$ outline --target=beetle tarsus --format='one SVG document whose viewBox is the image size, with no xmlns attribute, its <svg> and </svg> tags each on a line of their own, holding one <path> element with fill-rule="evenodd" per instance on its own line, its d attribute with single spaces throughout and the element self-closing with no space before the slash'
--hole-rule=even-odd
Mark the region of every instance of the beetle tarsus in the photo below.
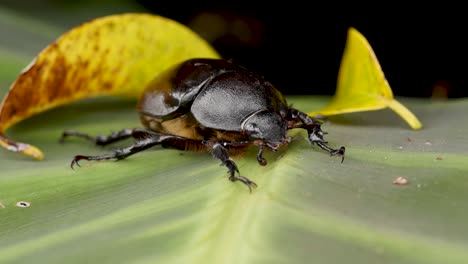
<svg viewBox="0 0 468 264">
<path fill-rule="evenodd" d="M 340 148 L 334 151 L 335 152 L 330 154 L 333 155 L 340 155 L 342 157 L 341 162 L 342 163 L 343 163 L 345 155 L 344 156 L 345 152 L 345 148 L 346 147 L 342 146 Z"/>
<path fill-rule="evenodd" d="M 126 158 L 131 155 L 135 154 L 139 152 L 147 149 L 156 145 L 160 144 L 164 141 L 173 138 L 179 138 L 175 136 L 163 136 L 159 134 L 153 132 L 154 134 L 152 137 L 146 138 L 138 141 L 130 147 L 119 149 L 114 150 L 114 152 L 110 154 L 106 154 L 98 156 L 89 156 L 79 155 L 75 156 L 71 164 L 72 169 L 75 164 L 79 166 L 78 161 L 83 160 L 93 161 L 106 160 L 112 159 L 119 160 Z"/>
<path fill-rule="evenodd" d="M 342 164 L 344 160 L 345 148 L 346 147 L 342 146 L 338 149 L 333 149 L 328 146 L 325 144 L 321 142 L 316 142 L 317 145 L 324 150 L 329 152 L 331 156 L 338 155 L 342 157 L 341 162 Z"/>
<path fill-rule="evenodd" d="M 235 162 L 231 159 L 230 158 L 227 149 L 222 145 L 223 144 L 218 142 L 213 145 L 212 150 L 212 155 L 216 158 L 220 160 L 222 164 L 228 168 L 229 175 L 229 180 L 233 182 L 237 181 L 241 181 L 243 183 L 249 188 L 250 192 L 252 192 L 252 189 L 257 187 L 257 184 L 245 177 L 241 176 L 240 175 L 239 171 Z M 238 176 L 235 176 L 237 172 Z"/>
<path fill-rule="evenodd" d="M 107 154 L 99 156 L 92 156 L 76 155 L 73 159 L 71 163 L 71 168 L 74 169 L 74 165 L 77 165 L 78 167 L 82 167 L 81 166 L 79 163 L 80 160 L 94 161 L 112 159 L 119 159 L 118 155 L 115 153 L 113 154 Z"/>
<path fill-rule="evenodd" d="M 249 179 L 245 177 L 238 175 L 240 176 L 238 176 L 233 175 L 229 177 L 229 180 L 233 182 L 238 181 L 240 181 L 246 185 L 249 189 L 250 193 L 253 191 L 251 190 L 257 188 L 257 184 Z"/>
<path fill-rule="evenodd" d="M 86 156 L 78 155 L 76 156 L 75 156 L 70 165 L 70 166 L 73 170 L 75 165 L 79 167 L 81 167 L 80 163 L 79 165 L 79 160 L 86 159 Z"/>
</svg>

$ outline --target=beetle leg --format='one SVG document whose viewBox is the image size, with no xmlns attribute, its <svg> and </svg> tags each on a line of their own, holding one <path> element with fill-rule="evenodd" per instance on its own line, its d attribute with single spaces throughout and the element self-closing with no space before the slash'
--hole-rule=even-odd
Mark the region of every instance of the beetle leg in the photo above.
<svg viewBox="0 0 468 264">
<path fill-rule="evenodd" d="M 97 156 L 89 156 L 79 155 L 75 156 L 71 163 L 71 167 L 73 170 L 74 165 L 80 166 L 78 162 L 81 160 L 95 161 L 102 160 L 107 160 L 111 159 L 120 160 L 139 152 L 147 149 L 154 146 L 162 143 L 162 141 L 167 140 L 168 137 L 172 138 L 177 136 L 167 135 L 161 135 L 153 132 L 153 136 L 138 141 L 130 147 L 118 149 L 114 150 L 114 152 L 110 154 L 106 154 Z"/>
<path fill-rule="evenodd" d="M 170 147 L 178 149 L 183 149 L 190 145 L 197 145 L 207 148 L 211 143 L 186 138 L 173 135 L 167 135 L 145 130 L 140 130 L 140 132 L 147 132 L 148 136 L 138 141 L 131 146 L 126 148 L 116 149 L 113 153 L 96 156 L 75 155 L 71 163 L 71 168 L 73 169 L 75 165 L 80 166 L 79 161 L 82 160 L 94 161 L 115 159 L 113 160 L 120 160 L 144 150 L 157 145 L 161 145 L 164 147 Z M 237 166 L 232 159 L 230 159 L 227 149 L 222 144 L 217 142 L 212 147 L 212 155 L 221 161 L 223 165 L 227 167 L 230 175 L 229 180 L 233 181 L 241 181 L 248 187 L 251 193 L 252 188 L 256 188 L 257 184 L 245 177 L 238 175 L 239 176 L 234 175 L 239 173 Z"/>
<path fill-rule="evenodd" d="M 230 158 L 227 150 L 222 144 L 217 142 L 212 147 L 212 155 L 216 158 L 220 160 L 222 164 L 228 168 L 230 176 L 229 175 L 229 179 L 233 182 L 238 181 L 240 181 L 245 184 L 249 189 L 251 193 L 252 189 L 252 188 L 256 188 L 257 184 L 254 182 L 245 177 L 241 176 L 237 167 L 237 166 L 234 161 Z M 236 171 L 237 173 L 239 175 L 236 175 Z"/>
<path fill-rule="evenodd" d="M 319 146 L 322 149 L 328 152 L 332 155 L 340 155 L 342 158 L 341 162 L 344 162 L 345 147 L 342 146 L 338 149 L 334 149 L 325 144 L 329 143 L 322 138 L 328 133 L 321 130 L 321 122 L 314 120 L 306 114 L 295 109 L 291 108 L 289 113 L 288 118 L 293 121 L 299 121 L 302 123 L 289 128 L 305 128 L 308 132 L 308 137 L 310 144 L 314 145 L 315 144 Z"/>
<path fill-rule="evenodd" d="M 78 162 L 81 160 L 95 161 L 102 160 L 107 160 L 111 159 L 120 160 L 144 150 L 149 148 L 160 144 L 164 147 L 173 147 L 179 149 L 184 149 L 187 145 L 192 144 L 201 144 L 200 141 L 193 140 L 173 135 L 162 134 L 150 131 L 140 130 L 141 131 L 147 133 L 147 137 L 139 140 L 131 146 L 126 148 L 116 149 L 113 153 L 96 156 L 89 156 L 79 155 L 75 156 L 71 163 L 71 166 L 73 169 L 74 165 L 80 166 Z"/>
<path fill-rule="evenodd" d="M 316 142 L 317 145 L 324 150 L 328 151 L 332 157 L 334 155 L 339 155 L 343 158 L 341 158 L 341 163 L 343 163 L 344 159 L 345 148 L 346 147 L 342 146 L 338 149 L 333 149 L 328 146 L 325 144 L 321 142 Z"/>
<path fill-rule="evenodd" d="M 267 160 L 261 155 L 263 155 L 263 151 L 264 143 L 262 142 L 260 142 L 258 146 L 259 147 L 257 155 L 257 160 L 259 164 L 263 166 L 267 165 Z"/>
<path fill-rule="evenodd" d="M 73 136 L 83 138 L 93 142 L 97 145 L 101 145 L 102 146 L 107 145 L 113 143 L 117 141 L 126 139 L 130 137 L 137 138 L 144 138 L 152 135 L 154 132 L 147 130 L 138 128 L 134 129 L 127 129 L 129 128 L 114 132 L 110 135 L 103 135 L 93 136 L 73 130 L 67 130 L 63 132 L 59 142 L 63 143 L 66 137 Z"/>
</svg>

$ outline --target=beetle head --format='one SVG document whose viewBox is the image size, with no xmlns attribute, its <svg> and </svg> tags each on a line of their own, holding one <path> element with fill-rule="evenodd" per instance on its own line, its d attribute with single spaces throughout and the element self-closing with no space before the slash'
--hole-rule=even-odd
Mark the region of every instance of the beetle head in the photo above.
<svg viewBox="0 0 468 264">
<path fill-rule="evenodd" d="M 241 125 L 241 129 L 251 138 L 260 140 L 269 148 L 275 151 L 279 147 L 284 144 L 290 141 L 287 135 L 287 122 L 280 114 L 269 110 L 265 109 L 256 112 L 250 115 L 243 121 Z"/>
</svg>

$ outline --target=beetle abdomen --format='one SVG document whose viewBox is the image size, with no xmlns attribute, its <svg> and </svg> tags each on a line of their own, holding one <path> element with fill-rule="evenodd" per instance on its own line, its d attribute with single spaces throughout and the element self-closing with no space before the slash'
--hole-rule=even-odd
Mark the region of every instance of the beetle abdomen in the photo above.
<svg viewBox="0 0 468 264">
<path fill-rule="evenodd" d="M 195 141 L 192 141 L 185 140 L 178 143 L 173 141 L 171 147 L 182 150 L 193 151 L 210 151 L 211 147 L 210 143 L 213 144 L 220 141 L 231 142 L 243 142 L 248 139 L 243 134 L 235 132 L 233 133 L 217 131 L 209 128 L 203 129 L 199 126 L 198 122 L 189 114 L 172 119 L 164 121 L 151 116 L 141 115 L 141 120 L 144 126 L 156 132 L 178 136 Z M 235 156 L 244 153 L 248 146 L 240 143 L 238 146 L 231 146 L 229 149 L 229 154 Z M 201 140 L 205 142 L 205 144 L 200 144 Z"/>
<path fill-rule="evenodd" d="M 204 136 L 199 133 L 198 126 L 198 122 L 197 122 L 187 114 L 172 119 L 166 120 L 159 119 L 151 116 L 145 115 L 141 115 L 141 121 L 143 125 L 151 130 L 162 133 L 174 135 L 190 139 L 197 140 L 203 140 Z"/>
</svg>

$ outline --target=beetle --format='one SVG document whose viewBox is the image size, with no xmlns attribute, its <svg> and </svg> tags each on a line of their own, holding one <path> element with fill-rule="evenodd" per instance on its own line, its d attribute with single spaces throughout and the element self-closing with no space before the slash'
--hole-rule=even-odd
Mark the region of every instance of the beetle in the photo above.
<svg viewBox="0 0 468 264">
<path fill-rule="evenodd" d="M 289 129 L 300 128 L 307 130 L 309 144 L 315 144 L 332 155 L 340 155 L 344 160 L 345 146 L 333 150 L 322 137 L 327 133 L 321 130 L 321 122 L 288 105 L 283 95 L 268 81 L 262 76 L 229 60 L 197 58 L 187 60 L 172 67 L 160 74 L 149 83 L 138 102 L 137 107 L 144 128 L 123 129 L 108 135 L 91 136 L 74 130 L 67 130 L 62 133 L 61 141 L 70 135 L 87 139 L 98 145 L 106 145 L 124 139 L 132 137 L 136 139 L 134 144 L 126 148 L 116 149 L 113 153 L 97 156 L 76 155 L 71 162 L 71 167 L 78 166 L 81 159 L 91 161 L 112 159 L 120 160 L 156 145 L 182 150 L 211 152 L 228 170 L 230 182 L 241 181 L 251 190 L 257 187 L 256 183 L 240 174 L 237 166 L 230 156 L 244 151 L 251 145 L 258 146 L 257 162 L 264 167 L 268 162 L 263 156 L 264 148 L 275 152 L 282 146 L 288 144 L 291 140 L 287 133 Z"/>
</svg>

